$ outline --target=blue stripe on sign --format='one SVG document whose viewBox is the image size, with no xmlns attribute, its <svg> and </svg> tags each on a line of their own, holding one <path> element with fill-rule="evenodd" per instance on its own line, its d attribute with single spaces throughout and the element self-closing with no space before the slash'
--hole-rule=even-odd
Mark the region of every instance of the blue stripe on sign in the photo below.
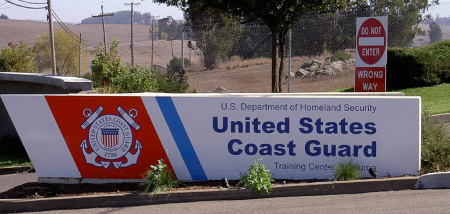
<svg viewBox="0 0 450 214">
<path fill-rule="evenodd" d="M 156 99 L 162 112 L 168 126 L 170 130 L 182 157 L 193 180 L 207 180 L 207 177 L 200 162 L 187 133 L 172 100 L 172 98 L 168 97 L 156 97 Z"/>
</svg>

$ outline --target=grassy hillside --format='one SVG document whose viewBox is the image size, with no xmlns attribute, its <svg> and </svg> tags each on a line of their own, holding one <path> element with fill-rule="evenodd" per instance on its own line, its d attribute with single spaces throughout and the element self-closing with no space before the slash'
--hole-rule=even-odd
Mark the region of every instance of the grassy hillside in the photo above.
<svg viewBox="0 0 450 214">
<path fill-rule="evenodd" d="M 7 47 L 8 42 L 18 43 L 18 42 L 22 41 L 27 44 L 33 45 L 37 37 L 49 31 L 49 27 L 48 23 L 44 22 L 20 20 L 0 20 L 0 48 Z M 88 46 L 97 45 L 103 41 L 103 34 L 102 25 L 98 24 L 88 25 L 81 25 L 65 24 L 73 33 L 77 35 L 81 34 L 84 41 L 86 41 Z M 106 25 L 106 36 L 109 42 L 113 38 L 123 41 L 130 41 L 130 31 L 131 33 L 130 25 L 126 24 L 114 24 L 112 25 Z M 149 32 L 150 26 L 142 25 L 134 25 L 134 41 L 138 42 L 141 41 L 149 41 Z M 60 25 L 55 22 L 54 25 L 54 29 L 58 30 L 62 29 Z"/>
</svg>

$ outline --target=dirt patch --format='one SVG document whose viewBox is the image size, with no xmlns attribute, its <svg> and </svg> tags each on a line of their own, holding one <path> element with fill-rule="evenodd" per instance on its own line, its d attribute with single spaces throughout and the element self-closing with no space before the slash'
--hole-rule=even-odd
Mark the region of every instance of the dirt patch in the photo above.
<svg viewBox="0 0 450 214">
<path fill-rule="evenodd" d="M 0 193 L 0 199 L 32 199 L 41 198 L 64 197 L 77 196 L 100 195 L 104 195 L 124 193 L 126 194 L 137 193 L 142 193 L 144 188 L 140 183 L 123 183 L 101 184 L 49 184 L 33 182 L 21 185 L 4 192 Z M 212 180 L 208 181 L 188 182 L 178 184 L 177 188 L 172 189 L 169 191 L 183 191 L 203 189 L 216 189 L 225 188 L 223 182 L 220 180 Z M 289 183 L 307 183 L 323 181 L 325 180 L 321 180 L 277 180 L 275 185 L 283 185 Z M 236 180 L 229 180 L 229 188 L 236 188 L 238 181 Z"/>
<path fill-rule="evenodd" d="M 221 88 L 220 92 L 231 93 L 271 93 L 271 64 L 264 64 L 262 65 L 254 65 L 247 67 L 228 69 L 217 69 L 212 71 L 195 68 L 188 69 L 188 81 L 190 85 L 190 90 L 194 89 L 199 93 L 211 93 L 218 92 L 217 88 Z M 354 87 L 354 63 L 343 63 L 342 71 L 333 76 L 321 76 L 313 78 L 298 78 L 292 77 L 290 84 L 290 93 L 315 92 L 328 92 L 338 89 Z M 299 70 L 300 66 L 307 62 L 312 60 L 312 58 L 306 57 L 297 57 L 292 60 L 291 72 L 295 72 Z M 288 80 L 283 76 L 282 85 L 283 83 L 283 92 L 288 92 Z M 318 56 L 315 60 L 325 61 L 325 56 Z M 288 68 L 285 68 L 285 76 L 287 73 Z"/>
<path fill-rule="evenodd" d="M 33 182 L 21 185 L 0 194 L 0 199 L 29 199 L 38 198 L 61 197 L 75 196 L 94 195 L 116 194 L 121 193 L 141 193 L 144 188 L 140 183 L 123 183 L 101 184 L 49 184 Z M 220 188 L 221 184 L 221 181 L 206 181 L 204 182 L 180 183 L 178 188 L 172 189 L 173 190 L 181 190 L 204 189 L 211 189 Z"/>
</svg>

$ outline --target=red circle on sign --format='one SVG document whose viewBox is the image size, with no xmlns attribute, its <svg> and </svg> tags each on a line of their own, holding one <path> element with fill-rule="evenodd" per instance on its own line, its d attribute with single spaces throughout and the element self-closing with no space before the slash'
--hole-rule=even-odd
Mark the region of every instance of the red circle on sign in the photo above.
<svg viewBox="0 0 450 214">
<path fill-rule="evenodd" d="M 357 48 L 359 56 L 363 62 L 369 65 L 372 65 L 378 62 L 382 57 L 385 51 L 386 47 L 386 33 L 384 28 L 381 22 L 374 18 L 369 18 L 362 23 L 357 35 Z"/>
</svg>

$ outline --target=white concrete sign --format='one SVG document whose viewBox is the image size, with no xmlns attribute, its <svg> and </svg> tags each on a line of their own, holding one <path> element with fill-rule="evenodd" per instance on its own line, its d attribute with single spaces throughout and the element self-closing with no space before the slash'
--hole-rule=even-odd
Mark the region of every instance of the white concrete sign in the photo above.
<svg viewBox="0 0 450 214">
<path fill-rule="evenodd" d="M 363 177 L 370 177 L 367 169 L 372 168 L 381 176 L 417 175 L 420 169 L 421 123 L 421 97 L 397 97 L 375 96 L 371 97 L 317 96 L 258 94 L 211 95 L 199 94 L 172 95 L 168 94 L 139 94 L 135 95 L 92 95 L 24 96 L 2 95 L 3 101 L 40 177 L 56 177 L 92 179 L 139 179 L 141 174 L 159 159 L 165 158 L 179 180 L 237 179 L 239 174 L 247 171 L 254 158 L 262 158 L 262 163 L 266 164 L 276 179 L 330 179 L 336 164 L 342 161 L 353 159 Z"/>
</svg>

